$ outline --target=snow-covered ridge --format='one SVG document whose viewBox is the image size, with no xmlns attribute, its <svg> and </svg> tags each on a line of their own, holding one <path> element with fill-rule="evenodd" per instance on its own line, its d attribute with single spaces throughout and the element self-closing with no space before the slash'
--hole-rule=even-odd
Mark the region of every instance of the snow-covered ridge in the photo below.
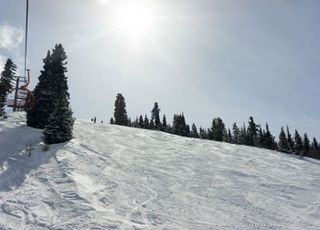
<svg viewBox="0 0 320 230">
<path fill-rule="evenodd" d="M 74 139 L 68 143 L 52 145 L 49 151 L 41 152 L 41 130 L 26 127 L 23 113 L 10 114 L 8 120 L 0 120 L 0 229 L 270 229 L 320 229 L 320 161 L 309 159 L 300 160 L 295 157 L 267 150 L 198 139 L 185 138 L 155 131 L 108 125 L 94 124 L 90 122 L 77 120 L 75 124 Z M 25 151 L 25 144 L 32 144 L 34 148 L 31 158 Z"/>
</svg>

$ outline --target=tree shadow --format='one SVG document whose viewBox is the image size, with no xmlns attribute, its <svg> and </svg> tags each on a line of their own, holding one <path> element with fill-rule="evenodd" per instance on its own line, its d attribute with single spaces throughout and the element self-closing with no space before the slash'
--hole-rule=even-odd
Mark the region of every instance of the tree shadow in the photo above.
<svg viewBox="0 0 320 230">
<path fill-rule="evenodd" d="M 16 189 L 22 185 L 30 171 L 38 168 L 42 165 L 48 163 L 52 157 L 55 157 L 57 151 L 68 143 L 64 143 L 55 145 L 51 145 L 49 150 L 45 152 L 42 151 L 42 145 L 41 141 L 42 130 L 38 129 L 34 129 L 26 126 L 19 126 L 21 127 L 10 128 L 0 133 L 0 191 L 8 191 Z M 31 144 L 33 148 L 31 155 L 32 156 L 28 156 L 28 152 L 26 150 L 26 145 Z"/>
</svg>

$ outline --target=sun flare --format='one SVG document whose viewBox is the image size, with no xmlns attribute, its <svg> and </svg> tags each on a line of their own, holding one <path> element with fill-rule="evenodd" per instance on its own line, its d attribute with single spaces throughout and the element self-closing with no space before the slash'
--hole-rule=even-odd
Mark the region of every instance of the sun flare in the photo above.
<svg viewBox="0 0 320 230">
<path fill-rule="evenodd" d="M 135 4 L 128 4 L 118 8 L 115 15 L 116 26 L 121 33 L 129 39 L 134 40 L 139 40 L 139 39 L 147 36 L 150 32 L 153 26 L 154 22 L 154 16 L 152 12 L 148 9 L 141 5 Z"/>
</svg>

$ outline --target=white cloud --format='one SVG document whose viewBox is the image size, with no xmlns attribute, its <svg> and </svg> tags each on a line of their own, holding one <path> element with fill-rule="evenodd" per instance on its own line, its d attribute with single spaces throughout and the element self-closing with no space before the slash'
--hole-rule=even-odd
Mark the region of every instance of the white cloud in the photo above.
<svg viewBox="0 0 320 230">
<path fill-rule="evenodd" d="M 3 49 L 11 50 L 18 47 L 21 43 L 23 40 L 24 34 L 22 29 L 21 28 L 17 28 L 6 24 L 2 25 L 0 25 L 0 48 L 5 48 Z"/>
</svg>

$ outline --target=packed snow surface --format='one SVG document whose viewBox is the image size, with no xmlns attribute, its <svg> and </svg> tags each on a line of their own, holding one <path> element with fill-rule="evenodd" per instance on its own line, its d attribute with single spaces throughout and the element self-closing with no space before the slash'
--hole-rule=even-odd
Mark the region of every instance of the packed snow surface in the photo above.
<svg viewBox="0 0 320 230">
<path fill-rule="evenodd" d="M 8 120 L 0 120 L 0 229 L 190 229 L 320 229 L 320 161 L 308 159 L 299 159 L 294 156 L 266 150 L 196 139 L 179 137 L 161 132 L 109 125 L 96 124 L 79 120 L 75 122 L 74 139 L 67 143 L 50 146 L 50 151 L 43 152 L 41 148 L 41 130 L 26 127 L 24 113 L 9 114 Z M 26 151 L 25 144 L 32 144 L 34 149 L 30 158 Z"/>
</svg>

